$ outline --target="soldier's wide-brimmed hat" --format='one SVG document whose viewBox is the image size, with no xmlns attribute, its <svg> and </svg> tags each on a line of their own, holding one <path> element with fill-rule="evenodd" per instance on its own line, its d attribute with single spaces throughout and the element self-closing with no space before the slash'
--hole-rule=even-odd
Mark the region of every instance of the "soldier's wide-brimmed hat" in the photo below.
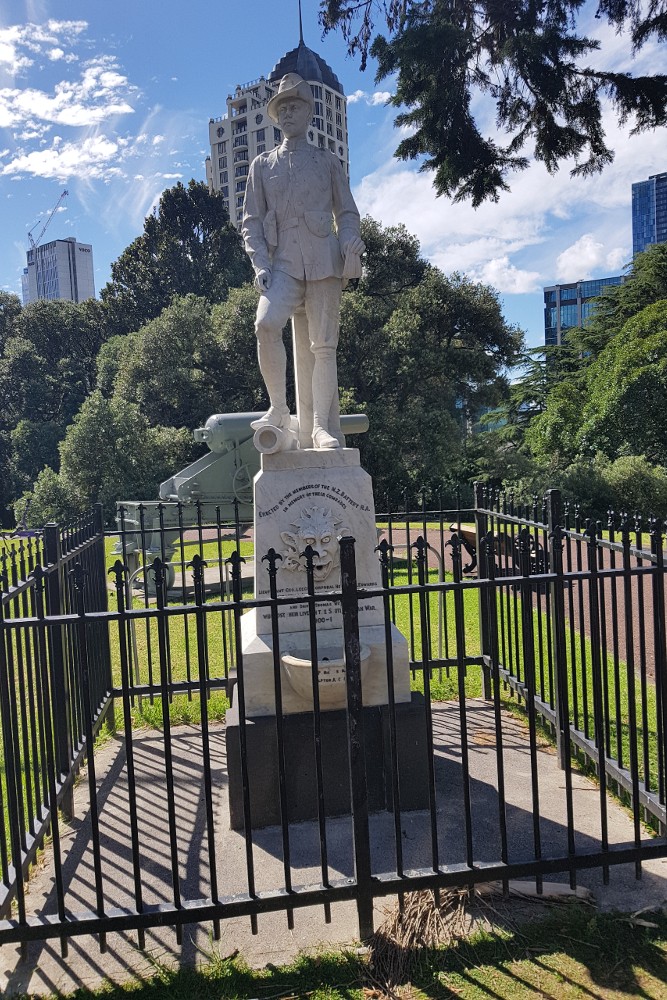
<svg viewBox="0 0 667 1000">
<path fill-rule="evenodd" d="M 269 101 L 267 107 L 267 111 L 272 120 L 278 123 L 278 117 L 277 113 L 279 104 L 286 99 L 299 99 L 308 103 L 311 108 L 311 114 L 314 109 L 314 100 L 310 86 L 298 73 L 288 73 L 280 80 L 278 91 Z"/>
</svg>

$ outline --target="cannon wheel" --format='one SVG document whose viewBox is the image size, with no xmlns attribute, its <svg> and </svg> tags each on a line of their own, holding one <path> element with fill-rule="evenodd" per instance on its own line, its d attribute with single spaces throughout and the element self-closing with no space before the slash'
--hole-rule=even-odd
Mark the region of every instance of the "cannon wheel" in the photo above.
<svg viewBox="0 0 667 1000">
<path fill-rule="evenodd" d="M 135 551 L 127 553 L 126 561 L 130 575 L 133 576 L 136 572 L 133 582 L 133 588 L 144 588 L 144 577 L 143 573 L 137 573 L 142 564 L 140 563 L 139 552 Z M 146 579 L 148 595 L 154 597 L 156 593 L 154 577 L 150 570 L 150 563 L 147 568 Z M 173 565 L 169 564 L 166 568 L 166 582 L 168 591 L 174 587 L 176 574 Z"/>
<path fill-rule="evenodd" d="M 245 505 L 251 505 L 253 502 L 253 480 L 248 466 L 244 464 L 235 470 L 232 482 L 232 490 L 239 503 Z"/>
</svg>

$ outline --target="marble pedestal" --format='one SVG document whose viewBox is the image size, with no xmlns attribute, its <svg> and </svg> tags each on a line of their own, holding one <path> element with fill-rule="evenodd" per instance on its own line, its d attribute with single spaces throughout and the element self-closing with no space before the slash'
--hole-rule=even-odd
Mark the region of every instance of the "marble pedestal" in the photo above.
<svg viewBox="0 0 667 1000">
<path fill-rule="evenodd" d="M 358 589 L 380 589 L 381 579 L 371 478 L 360 466 L 358 450 L 343 448 L 329 451 L 303 449 L 262 456 L 261 470 L 254 480 L 255 521 L 254 556 L 255 597 L 259 600 L 271 597 L 268 564 L 264 557 L 271 548 L 278 553 L 276 583 L 278 597 L 288 599 L 277 610 L 279 654 L 311 661 L 306 561 L 302 554 L 308 545 L 314 550 L 315 595 L 324 595 L 316 604 L 318 658 L 321 664 L 324 649 L 331 658 L 344 656 L 343 623 L 340 603 L 325 598 L 341 590 L 339 536 L 354 537 Z M 407 640 L 393 624 L 390 628 L 391 658 L 387 651 L 383 603 L 380 597 L 359 600 L 359 638 L 363 653 L 362 678 L 369 803 L 371 810 L 388 808 L 388 658 L 391 665 L 397 716 L 402 732 L 404 762 L 398 766 L 414 803 L 403 808 L 425 808 L 428 803 L 423 738 L 423 707 L 411 697 Z M 241 616 L 241 627 L 248 769 L 253 827 L 278 822 L 278 766 L 272 609 L 259 607 Z M 317 796 L 313 797 L 313 766 L 306 744 L 313 745 L 312 686 L 299 691 L 280 662 L 280 678 L 290 818 L 309 819 L 316 815 Z M 321 695 L 325 781 L 325 808 L 330 816 L 349 810 L 346 712 L 337 709 L 346 703 L 344 668 L 342 682 L 337 682 L 342 698 L 328 705 Z M 227 718 L 231 826 L 243 825 L 240 761 L 237 690 Z M 423 782 L 414 778 L 423 772 Z"/>
<path fill-rule="evenodd" d="M 380 588 L 381 576 L 376 546 L 377 535 L 371 478 L 360 466 L 358 449 L 344 449 L 328 451 L 300 450 L 262 456 L 262 466 L 254 484 L 255 510 L 254 572 L 257 599 L 270 597 L 268 566 L 263 557 L 272 547 L 282 558 L 278 561 L 277 588 L 278 597 L 295 597 L 295 603 L 279 606 L 280 653 L 296 653 L 310 659 L 309 609 L 301 600 L 307 593 L 306 566 L 301 554 L 309 542 L 318 554 L 315 560 L 315 594 L 341 591 L 338 535 L 354 536 L 358 588 Z M 245 687 L 246 716 L 253 717 L 275 713 L 271 611 L 259 608 L 242 617 L 242 641 Z M 359 601 L 360 641 L 370 651 L 363 682 L 364 706 L 387 704 L 387 676 L 383 607 L 380 597 Z M 316 603 L 318 646 L 343 653 L 343 626 L 340 602 L 320 601 Z M 392 625 L 392 648 L 395 701 L 407 703 L 410 699 L 407 641 Z M 284 713 L 303 712 L 312 709 L 312 700 L 303 699 L 291 686 L 283 670 L 282 687 Z"/>
</svg>

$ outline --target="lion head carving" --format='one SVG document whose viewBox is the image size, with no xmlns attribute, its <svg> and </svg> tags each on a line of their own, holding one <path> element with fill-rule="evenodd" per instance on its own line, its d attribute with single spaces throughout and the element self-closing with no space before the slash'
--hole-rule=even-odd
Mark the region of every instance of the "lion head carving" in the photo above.
<svg viewBox="0 0 667 1000">
<path fill-rule="evenodd" d="M 344 523 L 334 515 L 331 508 L 313 506 L 301 508 L 297 521 L 290 524 L 293 531 L 281 531 L 281 538 L 287 547 L 283 553 L 283 563 L 281 568 L 292 571 L 306 572 L 307 562 L 303 552 L 309 544 L 314 552 L 313 564 L 315 581 L 325 580 L 333 570 L 341 564 L 337 536 L 345 532 L 339 527 Z"/>
</svg>

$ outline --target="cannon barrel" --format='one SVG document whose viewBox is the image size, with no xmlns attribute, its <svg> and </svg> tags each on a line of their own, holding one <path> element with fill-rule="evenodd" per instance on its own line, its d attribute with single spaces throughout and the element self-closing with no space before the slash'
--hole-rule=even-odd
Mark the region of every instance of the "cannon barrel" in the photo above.
<svg viewBox="0 0 667 1000">
<path fill-rule="evenodd" d="M 228 414 L 215 414 L 209 417 L 204 426 L 194 430 L 194 439 L 199 443 L 206 443 L 211 451 L 215 453 L 223 453 L 231 451 L 253 436 L 254 432 L 251 426 L 251 422 L 256 421 L 263 415 L 262 411 Z M 369 423 L 366 414 L 341 415 L 341 430 L 344 435 L 365 433 L 368 429 Z"/>
</svg>

